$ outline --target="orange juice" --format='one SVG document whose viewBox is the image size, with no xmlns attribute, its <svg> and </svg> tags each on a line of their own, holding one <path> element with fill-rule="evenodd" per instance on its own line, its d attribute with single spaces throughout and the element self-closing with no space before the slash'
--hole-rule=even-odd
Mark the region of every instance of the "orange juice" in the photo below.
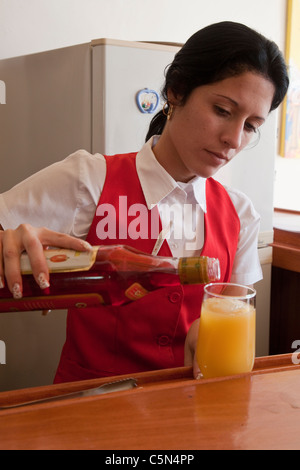
<svg viewBox="0 0 300 470">
<path fill-rule="evenodd" d="M 238 374 L 241 373 L 250 372 L 253 368 L 255 356 L 255 339 L 256 311 L 254 306 L 243 302 L 241 300 L 229 298 L 209 298 L 204 300 L 202 306 L 197 351 L 197 359 L 203 377 L 207 378 Z"/>
</svg>

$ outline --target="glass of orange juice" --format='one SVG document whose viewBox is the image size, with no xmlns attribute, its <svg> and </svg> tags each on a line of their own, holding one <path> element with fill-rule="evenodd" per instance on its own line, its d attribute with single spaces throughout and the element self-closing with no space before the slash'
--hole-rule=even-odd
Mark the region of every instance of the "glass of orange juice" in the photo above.
<svg viewBox="0 0 300 470">
<path fill-rule="evenodd" d="M 256 310 L 255 306 L 256 298 L 256 291 L 249 287 L 236 284 L 226 283 L 215 283 L 205 286 L 199 328 L 199 332 L 196 355 L 199 367 L 203 378 L 208 378 L 233 375 L 249 372 L 253 369 L 255 354 L 256 320 Z"/>
</svg>

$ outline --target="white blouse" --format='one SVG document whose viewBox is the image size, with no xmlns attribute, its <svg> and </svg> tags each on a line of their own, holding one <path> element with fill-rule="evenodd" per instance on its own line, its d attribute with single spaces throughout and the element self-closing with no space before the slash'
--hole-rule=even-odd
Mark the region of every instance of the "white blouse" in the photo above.
<svg viewBox="0 0 300 470">
<path fill-rule="evenodd" d="M 44 226 L 50 229 L 85 239 L 93 219 L 106 176 L 106 160 L 101 154 L 91 154 L 83 150 L 79 150 L 65 159 L 42 170 L 28 178 L 0 196 L 0 223 L 4 229 L 15 228 L 22 223 L 29 223 L 34 226 Z M 206 210 L 205 179 L 198 176 L 188 183 L 176 182 L 157 161 L 151 148 L 154 142 L 152 137 L 138 153 L 136 162 L 137 170 L 148 208 L 158 205 L 165 237 L 168 241 L 172 253 L 175 257 L 200 255 L 204 240 L 204 214 Z M 238 247 L 234 263 L 231 281 L 247 285 L 254 284 L 263 278 L 258 255 L 257 244 L 260 218 L 248 197 L 239 191 L 225 187 L 237 211 L 241 225 Z"/>
</svg>

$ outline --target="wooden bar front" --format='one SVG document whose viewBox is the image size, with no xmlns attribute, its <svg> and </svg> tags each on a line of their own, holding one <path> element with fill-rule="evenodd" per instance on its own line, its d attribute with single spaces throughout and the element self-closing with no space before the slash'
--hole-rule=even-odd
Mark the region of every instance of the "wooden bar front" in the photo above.
<svg viewBox="0 0 300 470">
<path fill-rule="evenodd" d="M 300 449 L 300 366 L 293 364 L 291 355 L 257 359 L 253 373 L 233 377 L 197 381 L 193 379 L 191 368 L 185 368 L 132 375 L 137 380 L 137 387 L 131 390 L 84 398 L 70 398 L 58 401 L 0 410 L 0 449 L 75 449 L 140 450 L 261 449 Z M 121 377 L 103 379 L 0 393 L 0 407 L 97 386 Z"/>
<path fill-rule="evenodd" d="M 275 229 L 274 232 L 273 257 L 272 278 L 271 303 L 270 326 L 270 347 L 269 354 L 274 355 L 290 353 L 294 350 L 293 345 L 295 340 L 297 345 L 300 338 L 300 317 L 299 319 L 300 307 L 300 232 L 296 233 Z"/>
</svg>

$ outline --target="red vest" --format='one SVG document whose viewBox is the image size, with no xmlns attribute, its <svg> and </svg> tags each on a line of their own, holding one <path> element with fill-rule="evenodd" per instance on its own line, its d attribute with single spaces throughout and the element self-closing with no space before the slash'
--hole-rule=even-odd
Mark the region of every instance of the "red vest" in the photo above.
<svg viewBox="0 0 300 470">
<path fill-rule="evenodd" d="M 192 286 L 163 287 L 148 294 L 144 297 L 121 307 L 105 306 L 99 308 L 73 309 L 68 312 L 67 329 L 67 337 L 55 379 L 55 383 L 88 379 L 92 378 L 182 366 L 184 359 L 184 343 L 187 332 L 192 322 L 199 317 L 204 286 L 194 285 Z M 147 237 L 136 239 L 126 238 L 127 229 L 136 216 L 130 216 L 123 210 L 119 210 L 119 203 L 123 204 L 125 195 L 128 208 L 137 203 L 147 207 L 138 176 L 135 163 L 136 153 L 106 157 L 107 165 L 107 173 L 105 183 L 87 239 L 93 245 L 125 244 L 151 254 L 156 240 L 151 238 L 151 211 L 147 209 L 149 233 Z M 237 213 L 226 190 L 216 180 L 208 179 L 206 185 L 207 212 L 205 216 L 205 239 L 202 255 L 219 258 L 221 266 L 221 280 L 229 283 L 239 237 L 240 223 Z M 116 212 L 116 239 L 99 240 L 97 228 L 102 216 L 97 215 L 102 204 L 114 205 Z M 157 255 L 172 256 L 166 240 Z"/>
</svg>

